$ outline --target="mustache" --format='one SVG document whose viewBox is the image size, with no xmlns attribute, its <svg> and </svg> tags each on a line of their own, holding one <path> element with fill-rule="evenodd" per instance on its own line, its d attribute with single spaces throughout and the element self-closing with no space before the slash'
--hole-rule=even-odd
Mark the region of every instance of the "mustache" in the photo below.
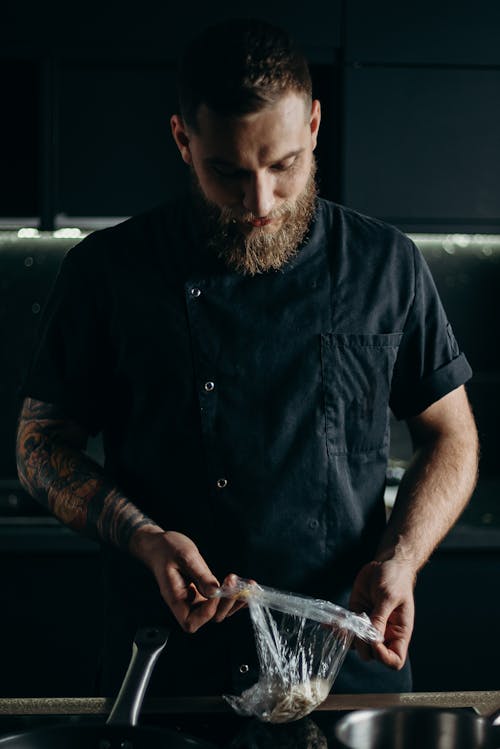
<svg viewBox="0 0 500 749">
<path fill-rule="evenodd" d="M 227 207 L 220 207 L 219 221 L 223 224 L 228 224 L 237 222 L 244 223 L 250 223 L 259 219 L 265 218 L 270 220 L 282 218 L 290 216 L 293 212 L 294 206 L 290 201 L 286 201 L 263 217 L 252 212 L 248 212 L 242 213 L 241 211 Z"/>
</svg>

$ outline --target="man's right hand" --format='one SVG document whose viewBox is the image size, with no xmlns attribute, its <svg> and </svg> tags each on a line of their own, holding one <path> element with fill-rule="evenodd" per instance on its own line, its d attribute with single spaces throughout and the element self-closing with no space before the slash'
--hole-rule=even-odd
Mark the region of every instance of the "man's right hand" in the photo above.
<svg viewBox="0 0 500 749">
<path fill-rule="evenodd" d="M 219 623 L 245 605 L 243 601 L 211 597 L 220 586 L 192 540 L 183 534 L 171 531 L 166 532 L 145 515 L 106 478 L 102 468 L 83 453 L 88 435 L 85 429 L 53 404 L 26 398 L 20 415 L 17 439 L 17 456 L 19 475 L 23 487 L 66 525 L 131 553 L 144 562 L 155 576 L 162 596 L 183 629 L 188 632 L 194 632 L 212 618 Z M 223 582 L 227 585 L 235 584 L 230 574 Z"/>
<path fill-rule="evenodd" d="M 210 620 L 220 621 L 242 607 L 241 602 L 235 602 L 228 609 L 227 602 L 217 598 L 211 598 L 220 586 L 219 582 L 210 570 L 193 541 L 183 534 L 173 531 L 165 532 L 156 526 L 146 526 L 137 530 L 131 540 L 130 549 L 132 554 L 142 560 L 155 576 L 161 595 L 184 631 L 193 633 Z M 224 582 L 229 581 L 230 575 Z"/>
</svg>

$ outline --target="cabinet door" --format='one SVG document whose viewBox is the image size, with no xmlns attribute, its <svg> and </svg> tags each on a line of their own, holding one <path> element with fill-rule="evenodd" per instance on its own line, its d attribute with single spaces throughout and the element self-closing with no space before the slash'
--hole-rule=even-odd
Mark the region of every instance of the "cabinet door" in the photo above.
<svg viewBox="0 0 500 749">
<path fill-rule="evenodd" d="M 403 225 L 412 224 L 424 230 L 440 229 L 447 225 L 453 231 L 479 228 L 492 231 L 500 225 L 500 139 L 498 135 L 500 116 L 500 70 L 427 69 L 356 67 L 346 73 L 345 147 L 345 202 L 358 210 Z"/>
<path fill-rule="evenodd" d="M 170 115 L 177 110 L 174 70 L 166 66 L 142 64 L 87 64 L 66 64 L 59 73 L 59 187 L 58 212 L 70 216 L 127 216 L 144 210 L 160 202 L 185 179 L 186 170 L 170 134 Z"/>
<path fill-rule="evenodd" d="M 406 3 L 399 0 L 381 0 L 375 3 L 371 0 L 349 0 L 346 4 L 346 59 L 366 62 L 483 65 L 500 63 L 500 3 L 496 0 L 477 0 L 473 3 L 467 0 L 421 0 L 417 3 Z"/>
<path fill-rule="evenodd" d="M 121 54 L 131 54 L 146 59 L 153 55 L 174 60 L 194 34 L 210 25 L 227 18 L 244 17 L 260 18 L 286 28 L 308 52 L 315 52 L 339 46 L 341 23 L 341 0 L 330 0 L 326 3 L 319 4 L 310 11 L 287 0 L 253 0 L 251 5 L 230 0 L 218 0 L 215 4 L 203 0 L 190 0 L 189 5 L 169 2 L 160 3 L 155 0 L 142 0 L 140 4 L 129 2 L 101 2 L 97 0 L 86 0 L 85 6 L 72 13 L 64 0 L 53 0 L 49 3 L 41 3 L 36 0 L 24 0 L 23 3 L 3 3 L 0 30 L 0 50 L 27 49 L 32 54 L 45 56 L 49 53 L 84 54 L 88 57 L 106 55 L 110 59 Z"/>
<path fill-rule="evenodd" d="M 4 571 L 2 590 L 2 620 L 0 626 L 0 635 L 3 644 L 0 697 L 43 697 L 53 696 L 70 697 L 95 695 L 101 643 L 102 623 L 102 605 L 100 589 L 100 569 L 98 553 L 20 553 L 0 554 L 0 560 Z M 22 529 L 19 529 L 19 549 L 23 545 Z"/>
<path fill-rule="evenodd" d="M 0 63 L 0 77 L 2 101 L 2 114 L 0 118 L 0 217 L 36 217 L 39 211 L 39 145 L 40 131 L 39 72 L 36 64 L 32 61 L 19 59 L 2 59 Z"/>
<path fill-rule="evenodd" d="M 415 628 L 410 648 L 415 691 L 468 691 L 497 690 L 500 665 L 500 650 L 496 636 L 500 623 L 500 608 L 497 597 L 492 593 L 497 587 L 500 552 L 498 548 L 489 550 L 473 549 L 438 550 L 419 574 L 415 593 L 416 613 Z"/>
</svg>

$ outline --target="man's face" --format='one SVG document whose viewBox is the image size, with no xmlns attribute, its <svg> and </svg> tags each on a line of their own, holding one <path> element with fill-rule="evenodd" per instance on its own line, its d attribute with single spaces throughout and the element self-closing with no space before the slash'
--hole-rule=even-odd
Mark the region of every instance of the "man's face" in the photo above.
<svg viewBox="0 0 500 749">
<path fill-rule="evenodd" d="M 276 103 L 258 112 L 235 118 L 221 117 L 202 104 L 197 114 L 198 131 L 187 128 L 179 116 L 172 117 L 172 131 L 184 161 L 191 166 L 209 218 L 215 247 L 233 267 L 243 272 L 252 273 L 279 267 L 295 252 L 306 231 L 312 216 L 316 192 L 314 179 L 315 165 L 313 156 L 320 119 L 320 102 L 314 101 L 310 110 L 303 96 L 292 92 L 283 95 Z"/>
</svg>

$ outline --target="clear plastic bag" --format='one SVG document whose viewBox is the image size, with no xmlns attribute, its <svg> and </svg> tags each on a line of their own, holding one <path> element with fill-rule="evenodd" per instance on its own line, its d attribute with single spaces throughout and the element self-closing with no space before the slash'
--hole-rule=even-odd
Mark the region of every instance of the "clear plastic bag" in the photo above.
<svg viewBox="0 0 500 749">
<path fill-rule="evenodd" d="M 246 599 L 254 629 L 260 668 L 259 681 L 239 696 L 223 696 L 240 715 L 253 715 L 265 722 L 284 723 L 304 717 L 325 700 L 329 693 L 339 670 L 355 636 L 367 641 L 381 641 L 381 635 L 372 625 L 366 614 L 357 615 L 330 602 L 292 594 L 261 586 L 238 577 L 235 585 L 219 588 L 218 595 L 222 597 Z"/>
</svg>

